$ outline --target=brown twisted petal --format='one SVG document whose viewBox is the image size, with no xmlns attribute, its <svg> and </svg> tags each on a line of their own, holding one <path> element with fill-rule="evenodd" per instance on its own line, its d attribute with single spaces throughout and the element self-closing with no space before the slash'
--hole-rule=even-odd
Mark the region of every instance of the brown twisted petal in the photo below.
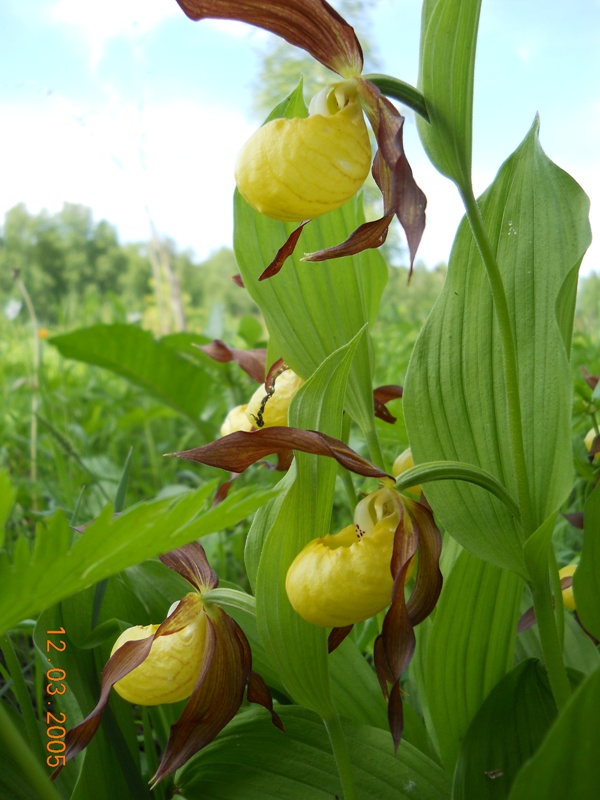
<svg viewBox="0 0 600 800">
<path fill-rule="evenodd" d="M 266 362 L 266 351 L 263 347 L 247 351 L 231 347 L 219 339 L 216 339 L 208 345 L 195 345 L 207 355 L 214 360 L 220 363 L 227 363 L 233 361 L 239 366 L 254 380 L 259 383 L 264 382 Z"/>
<path fill-rule="evenodd" d="M 169 454 L 171 456 L 182 457 L 232 472 L 242 472 L 255 462 L 269 455 L 287 453 L 290 449 L 333 458 L 346 469 L 366 477 L 385 478 L 391 477 L 370 462 L 363 458 L 341 441 L 320 432 L 280 426 L 275 426 L 250 432 L 239 431 L 228 435 L 206 445 L 185 451 Z"/>
<path fill-rule="evenodd" d="M 241 21 L 274 33 L 292 44 L 305 50 L 323 65 L 346 77 L 357 75 L 362 71 L 363 59 L 362 49 L 353 29 L 325 0 L 249 0 L 176 0 L 186 15 L 194 20 L 213 18 Z"/>
</svg>

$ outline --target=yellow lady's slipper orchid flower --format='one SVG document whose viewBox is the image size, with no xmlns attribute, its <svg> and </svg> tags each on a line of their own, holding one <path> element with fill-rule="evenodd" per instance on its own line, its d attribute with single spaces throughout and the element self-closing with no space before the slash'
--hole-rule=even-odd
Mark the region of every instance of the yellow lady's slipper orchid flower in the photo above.
<svg viewBox="0 0 600 800">
<path fill-rule="evenodd" d="M 598 434 L 595 428 L 591 428 L 587 433 L 584 439 L 584 443 L 587 451 L 590 452 L 595 439 Z M 600 450 L 594 454 L 593 460 L 600 459 Z"/>
<path fill-rule="evenodd" d="M 575 602 L 572 585 L 562 590 L 562 598 L 564 606 L 568 609 L 572 611 L 576 610 Z M 577 568 L 577 565 L 572 564 L 564 567 L 559 570 L 559 578 L 561 579 L 573 576 Z"/>
<path fill-rule="evenodd" d="M 156 638 L 153 643 L 148 657 L 137 667 L 114 685 L 114 690 L 128 702 L 147 706 L 178 702 L 190 696 L 197 682 L 204 653 L 207 622 L 200 595 L 191 592 L 187 595 L 188 601 L 197 604 L 197 616 L 195 620 L 175 633 Z M 153 635 L 160 625 L 133 626 L 123 632 L 116 641 L 111 651 L 111 655 L 127 642 L 141 640 Z M 175 603 L 169 610 L 169 617 L 179 603 Z"/>
<path fill-rule="evenodd" d="M 276 377 L 271 391 L 266 390 L 263 384 L 255 391 L 246 407 L 246 415 L 251 425 L 258 427 L 288 426 L 288 412 L 291 399 L 305 381 L 290 369 L 285 369 Z"/>
<path fill-rule="evenodd" d="M 395 460 L 392 469 L 392 473 L 396 479 L 401 474 L 414 466 L 411 449 L 407 447 Z M 421 494 L 422 490 L 420 484 L 406 488 L 404 491 L 417 496 Z"/>
<path fill-rule="evenodd" d="M 265 124 L 246 143 L 239 155 L 235 170 L 235 177 L 238 188 L 245 200 L 257 211 L 276 220 L 297 221 L 312 219 L 342 206 L 358 192 L 368 175 L 371 164 L 371 148 L 366 124 L 353 81 L 346 81 L 325 90 L 314 98 L 307 118 L 275 119 Z"/>
<path fill-rule="evenodd" d="M 298 614 L 312 624 L 329 627 L 342 627 L 368 619 L 384 609 L 391 601 L 393 582 L 391 565 L 395 531 L 402 517 L 401 499 L 394 491 L 384 488 L 365 497 L 355 509 L 354 522 L 335 535 L 328 535 L 310 541 L 292 563 L 286 576 L 286 591 L 291 604 Z"/>
<path fill-rule="evenodd" d="M 220 429 L 220 433 L 221 437 L 225 436 L 237 431 L 250 431 L 252 428 L 252 422 L 246 413 L 247 405 L 238 405 L 231 409 L 228 413 Z"/>
</svg>

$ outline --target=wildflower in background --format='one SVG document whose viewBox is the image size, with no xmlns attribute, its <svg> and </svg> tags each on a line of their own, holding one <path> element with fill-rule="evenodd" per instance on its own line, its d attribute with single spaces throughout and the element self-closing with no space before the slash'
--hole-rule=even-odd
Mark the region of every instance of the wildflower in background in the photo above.
<svg viewBox="0 0 600 800">
<path fill-rule="evenodd" d="M 392 217 L 397 216 L 406 234 L 412 266 L 425 225 L 426 197 L 416 184 L 403 148 L 402 133 L 404 118 L 374 84 L 362 77 L 363 59 L 362 49 L 353 29 L 325 0 L 272 0 L 266 3 L 261 0 L 176 0 L 190 19 L 218 18 L 242 21 L 272 32 L 306 51 L 327 68 L 339 74 L 345 80 L 333 84 L 313 98 L 308 119 L 276 121 L 255 134 L 240 155 L 237 170 L 240 192 L 259 212 L 284 220 L 303 220 L 302 225 L 292 233 L 260 278 L 268 278 L 277 273 L 293 250 L 307 221 L 343 204 L 358 191 L 368 172 L 370 149 L 362 115 L 363 110 L 374 132 L 378 147 L 371 171 L 383 197 L 383 216 L 377 220 L 363 224 L 341 244 L 306 255 L 304 260 L 317 261 L 350 255 L 384 244 Z"/>
<path fill-rule="evenodd" d="M 589 455 L 588 457 L 590 461 L 593 461 L 600 458 L 600 435 L 596 429 L 597 428 L 591 428 L 584 438 L 584 444 Z"/>
<path fill-rule="evenodd" d="M 100 699 L 95 709 L 78 725 L 66 734 L 65 761 L 69 761 L 88 745 L 98 729 L 112 687 L 128 701 L 142 706 L 176 702 L 189 696 L 189 700 L 178 722 L 172 726 L 166 748 L 152 784 L 171 774 L 211 741 L 236 714 L 243 700 L 246 687 L 248 700 L 262 704 L 270 711 L 274 724 L 283 730 L 282 722 L 273 710 L 271 697 L 261 677 L 251 669 L 251 651 L 243 630 L 219 606 L 203 602 L 202 594 L 218 586 L 218 578 L 209 565 L 202 547 L 195 542 L 160 557 L 161 561 L 184 577 L 195 589 L 172 607 L 161 625 L 136 626 L 125 631 L 116 642 L 109 660 L 103 669 Z M 53 774 L 53 779 L 60 771 L 60 766 Z"/>
<path fill-rule="evenodd" d="M 572 564 L 564 567 L 559 570 L 559 577 L 561 580 L 562 594 L 562 598 L 564 606 L 571 611 L 576 611 L 576 607 L 575 602 L 572 585 L 572 577 L 577 569 L 577 565 Z"/>
<path fill-rule="evenodd" d="M 48 329 L 43 327 L 38 329 L 38 338 L 42 340 L 49 338 L 50 334 Z"/>
</svg>

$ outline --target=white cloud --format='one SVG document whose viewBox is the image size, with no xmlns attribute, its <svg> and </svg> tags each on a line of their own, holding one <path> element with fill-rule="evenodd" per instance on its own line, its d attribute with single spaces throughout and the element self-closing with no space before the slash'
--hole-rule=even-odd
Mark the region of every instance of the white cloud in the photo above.
<svg viewBox="0 0 600 800">
<path fill-rule="evenodd" d="M 81 0 L 57 0 L 49 7 L 48 14 L 51 22 L 70 28 L 75 36 L 87 46 L 92 65 L 95 66 L 101 59 L 109 42 L 119 36 L 134 37 L 145 34 L 157 27 L 166 19 L 184 14 L 174 0 L 105 0 L 100 4 L 85 2 Z"/>
<path fill-rule="evenodd" d="M 231 197 L 234 187 L 233 170 L 236 154 L 253 129 L 235 110 L 207 108 L 194 104 L 182 102 L 153 107 L 141 119 L 135 105 L 122 105 L 81 120 L 68 113 L 63 103 L 50 102 L 35 109 L 5 105 L 0 107 L 0 113 L 5 122 L 3 147 L 0 153 L 0 215 L 19 202 L 25 202 L 32 214 L 45 208 L 52 212 L 59 211 L 65 201 L 90 206 L 96 219 L 104 218 L 118 227 L 122 240 L 147 240 L 150 233 L 147 207 L 158 230 L 176 241 L 180 247 L 191 247 L 202 257 L 224 244 L 230 244 L 232 228 Z"/>
</svg>

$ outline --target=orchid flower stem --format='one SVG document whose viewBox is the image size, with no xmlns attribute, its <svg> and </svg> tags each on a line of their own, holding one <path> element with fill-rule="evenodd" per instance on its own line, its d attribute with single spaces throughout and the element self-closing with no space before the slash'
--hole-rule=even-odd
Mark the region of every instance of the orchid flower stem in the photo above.
<svg viewBox="0 0 600 800">
<path fill-rule="evenodd" d="M 472 190 L 471 186 L 459 188 L 474 238 L 486 269 L 501 339 L 504 367 L 510 441 L 521 516 L 521 525 L 525 540 L 535 529 L 532 511 L 524 443 L 520 398 L 519 379 L 515 339 L 505 290 L 502 278 L 479 207 Z"/>
<path fill-rule="evenodd" d="M 564 648 L 564 631 L 565 617 L 564 604 L 562 598 L 562 588 L 558 570 L 558 566 L 554 549 L 550 547 L 550 573 L 552 581 L 552 591 L 555 599 L 554 606 L 560 647 L 562 652 Z"/>
<path fill-rule="evenodd" d="M 514 332 L 504 285 L 497 261 L 478 205 L 471 186 L 458 186 L 473 235 L 486 269 L 501 340 L 508 411 L 509 434 L 521 519 L 521 529 L 525 541 L 533 534 L 537 526 L 534 519 L 524 445 L 517 356 Z M 553 695 L 558 709 L 562 708 L 570 696 L 570 687 L 563 658 L 548 576 L 548 568 L 543 573 L 530 582 L 541 645 Z"/>
<path fill-rule="evenodd" d="M 349 748 L 338 714 L 335 714 L 323 720 L 329 737 L 342 785 L 344 800 L 357 800 L 357 796 Z"/>
<path fill-rule="evenodd" d="M 50 781 L 49 773 L 35 757 L 11 719 L 5 707 L 0 703 L 0 741 L 2 741 L 3 748 L 9 760 L 22 772 L 38 800 L 61 800 L 61 796 Z"/>
<path fill-rule="evenodd" d="M 544 660 L 556 706 L 560 712 L 570 698 L 571 690 L 562 654 L 562 647 L 556 623 L 549 580 L 529 584 L 532 595 L 539 636 L 544 656 Z"/>
<path fill-rule="evenodd" d="M 367 441 L 371 462 L 382 469 L 385 469 L 383 456 L 380 445 L 374 422 L 369 431 L 366 431 L 365 437 Z"/>
<path fill-rule="evenodd" d="M 382 93 L 399 101 L 417 113 L 427 121 L 429 121 L 429 117 L 424 96 L 418 89 L 409 84 L 388 75 L 374 73 L 362 76 L 367 80 L 377 86 Z"/>
</svg>

